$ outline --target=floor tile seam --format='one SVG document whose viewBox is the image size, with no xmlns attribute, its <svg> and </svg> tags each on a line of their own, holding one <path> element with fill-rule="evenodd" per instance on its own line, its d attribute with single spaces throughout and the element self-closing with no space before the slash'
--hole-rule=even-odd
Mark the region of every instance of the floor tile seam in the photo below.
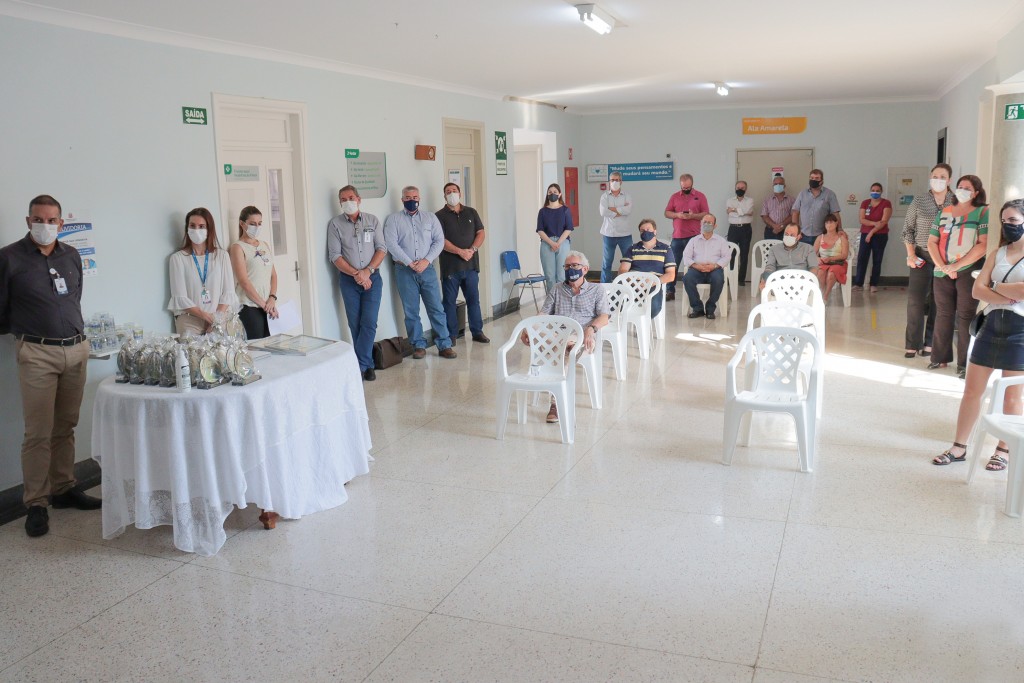
<svg viewBox="0 0 1024 683">
<path fill-rule="evenodd" d="M 192 563 L 191 567 L 219 572 L 261 583 L 282 586 L 309 592 L 314 594 L 356 601 L 372 605 L 393 608 L 427 615 L 431 613 L 430 609 L 411 607 L 405 605 L 387 602 L 349 594 L 322 589 L 300 584 L 247 574 L 235 570 Z"/>
<path fill-rule="evenodd" d="M 428 612 L 423 614 L 421 618 L 417 622 L 377 663 L 369 673 L 362 679 L 363 683 L 371 678 L 376 671 L 399 649 L 424 622 L 432 614 Z"/>
<path fill-rule="evenodd" d="M 754 667 L 755 671 L 761 658 L 765 642 L 765 635 L 774 597 L 774 593 L 783 551 L 788 533 L 790 523 L 787 521 L 783 529 L 783 533 L 779 545 L 774 567 L 772 581 L 768 593 L 768 600 L 765 609 L 761 632 L 755 657 Z"/>
<path fill-rule="evenodd" d="M 772 667 L 756 666 L 755 669 L 755 675 L 757 670 L 773 672 L 821 679 L 829 683 L 857 683 L 847 679 L 839 679 L 827 676 L 821 676 L 817 674 L 797 671 L 792 671 L 780 669 Z"/>
<path fill-rule="evenodd" d="M 607 507 L 632 509 L 656 512 L 668 512 L 701 517 L 707 517 L 727 519 L 740 519 L 774 523 L 786 525 L 788 519 L 773 519 L 734 514 L 711 513 L 682 510 L 675 508 L 617 503 L 581 498 L 555 497 L 549 499 L 567 502 L 580 502 Z M 548 500 L 547 495 L 544 500 Z"/>
<path fill-rule="evenodd" d="M 461 491 L 469 491 L 480 493 L 497 494 L 532 499 L 541 499 L 541 494 L 531 494 L 517 493 L 493 489 L 479 488 L 443 483 L 426 482 L 418 480 L 392 476 L 377 475 L 370 471 L 369 476 L 373 479 L 379 479 L 383 481 L 393 481 L 428 486 L 434 486 Z"/>
<path fill-rule="evenodd" d="M 971 542 L 983 546 L 999 545 L 1014 549 L 1021 549 L 1024 544 L 1024 540 L 1018 543 L 996 540 L 985 540 L 960 536 L 953 536 L 930 533 L 878 528 L 871 528 L 842 525 L 787 520 L 786 525 L 814 528 L 839 529 L 884 534 L 892 534 L 909 537 L 914 537 L 924 539 L 935 539 Z"/>
<path fill-rule="evenodd" d="M 94 614 L 83 621 L 62 631 L 57 635 L 0 671 L 0 675 L 9 670 L 45 648 L 76 630 L 95 620 L 124 602 L 166 578 L 186 565 L 181 564 L 134 591 L 133 591 Z"/>
<path fill-rule="evenodd" d="M 153 559 L 170 561 L 179 563 L 183 566 L 191 562 L 193 559 L 180 559 L 142 552 L 138 550 L 107 545 L 99 541 L 87 540 L 51 531 L 49 535 L 76 542 L 81 543 L 107 551 L 128 553 L 134 555 Z M 101 540 L 106 541 L 106 539 Z"/>
<path fill-rule="evenodd" d="M 430 613 L 437 616 L 510 629 L 523 632 L 564 638 L 601 645 L 631 649 L 646 652 L 676 656 L 690 659 L 713 662 L 728 665 L 745 667 L 753 670 L 754 666 L 746 663 L 700 656 L 676 651 L 599 639 L 579 635 L 526 627 L 518 625 L 435 611 Z"/>
</svg>

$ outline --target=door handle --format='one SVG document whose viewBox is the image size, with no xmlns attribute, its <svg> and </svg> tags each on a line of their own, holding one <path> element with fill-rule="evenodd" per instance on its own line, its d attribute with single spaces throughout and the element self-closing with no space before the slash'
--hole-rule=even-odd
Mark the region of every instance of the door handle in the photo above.
<svg viewBox="0 0 1024 683">
<path fill-rule="evenodd" d="M 300 277 L 299 275 L 300 271 L 299 265 L 297 261 L 295 261 L 294 269 L 295 277 L 296 281 L 299 281 Z"/>
</svg>

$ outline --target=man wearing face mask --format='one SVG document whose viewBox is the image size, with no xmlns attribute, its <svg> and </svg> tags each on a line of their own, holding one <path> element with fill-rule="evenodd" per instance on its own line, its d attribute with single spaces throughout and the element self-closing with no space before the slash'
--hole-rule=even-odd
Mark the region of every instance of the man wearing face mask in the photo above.
<svg viewBox="0 0 1024 683">
<path fill-rule="evenodd" d="M 763 290 L 768 276 L 775 271 L 793 269 L 805 270 L 816 275 L 818 268 L 818 258 L 814 251 L 813 247 L 800 239 L 801 230 L 799 224 L 791 223 L 784 229 L 783 244 L 774 246 L 768 253 L 759 288 Z"/>
<path fill-rule="evenodd" d="M 772 183 L 772 194 L 765 198 L 762 204 L 761 216 L 765 223 L 764 239 L 781 239 L 785 226 L 791 221 L 794 198 L 786 194 L 786 182 L 783 176 L 774 176 Z"/>
<path fill-rule="evenodd" d="M 741 180 L 736 183 L 734 187 L 735 196 L 728 199 L 726 204 L 729 227 L 727 237 L 728 241 L 736 244 L 739 248 L 739 257 L 740 261 L 738 283 L 741 287 L 745 284 L 752 233 L 753 199 L 747 196 L 747 183 Z"/>
<path fill-rule="evenodd" d="M 435 343 L 442 358 L 451 359 L 456 358 L 441 301 L 439 281 L 432 263 L 444 248 L 444 235 L 439 221 L 433 213 L 419 211 L 420 193 L 416 186 L 406 186 L 402 191 L 403 210 L 389 215 L 385 221 L 384 236 L 387 248 L 395 264 L 395 277 L 403 307 L 408 338 L 414 348 L 413 359 L 423 359 L 426 354 L 426 343 L 420 318 L 420 299 L 425 306 L 435 335 Z"/>
<path fill-rule="evenodd" d="M 540 314 L 566 316 L 580 323 L 584 331 L 583 345 L 586 353 L 593 353 L 596 347 L 598 330 L 608 324 L 611 311 L 611 307 L 603 286 L 597 283 L 588 282 L 585 277 L 589 269 L 589 261 L 583 253 L 578 251 L 569 251 L 564 266 L 564 280 L 550 289 L 540 310 Z M 552 395 L 547 419 L 547 423 L 555 423 L 559 420 L 555 401 Z M 520 338 L 523 344 L 529 345 L 529 337 L 524 329 Z"/>
<path fill-rule="evenodd" d="M 810 172 L 808 187 L 798 194 L 793 205 L 791 221 L 801 227 L 801 241 L 813 245 L 816 238 L 824 232 L 825 217 L 832 213 L 839 217 L 839 223 L 838 230 L 842 229 L 840 207 L 838 200 L 834 192 L 823 185 L 823 172 L 819 169 L 814 169 Z"/>
<path fill-rule="evenodd" d="M 379 309 L 382 296 L 382 281 L 379 269 L 387 252 L 382 228 L 377 217 L 361 211 L 361 198 L 355 186 L 345 185 L 339 192 L 342 214 L 331 219 L 327 231 L 328 258 L 339 271 L 339 284 L 354 348 L 364 381 L 376 380 L 372 350 L 376 334 Z"/>
<path fill-rule="evenodd" d="M 631 245 L 621 259 L 619 275 L 630 271 L 639 272 L 646 272 L 658 275 L 663 285 L 675 281 L 676 267 L 673 261 L 669 245 L 656 239 L 656 222 L 652 219 L 644 219 L 639 223 L 640 241 Z M 657 318 L 662 308 L 662 296 L 657 296 L 651 299 L 650 311 L 652 319 Z"/>
<path fill-rule="evenodd" d="M 685 271 L 683 282 L 690 304 L 689 318 L 705 317 L 715 320 L 718 301 L 724 287 L 725 278 L 724 270 L 729 264 L 732 253 L 727 241 L 715 233 L 716 217 L 708 213 L 701 221 L 701 237 L 690 240 L 685 249 L 682 260 Z M 710 284 L 710 293 L 706 304 L 702 303 L 696 287 L 700 284 Z"/>
<path fill-rule="evenodd" d="M 613 277 L 612 269 L 616 247 L 623 256 L 631 243 L 631 231 L 627 221 L 632 209 L 633 204 L 631 196 L 621 189 L 622 182 L 620 173 L 614 172 L 609 175 L 609 190 L 601 194 L 600 205 L 600 213 L 602 220 L 600 232 L 603 239 L 603 256 L 601 278 L 602 283 L 612 282 Z"/>
<path fill-rule="evenodd" d="M 57 234 L 63 223 L 61 205 L 50 195 L 41 195 L 31 200 L 26 220 L 29 234 L 0 250 L 0 334 L 13 334 L 17 340 L 16 348 L 25 429 L 21 452 L 24 486 L 23 502 L 28 509 L 25 528 L 28 537 L 42 536 L 49 531 L 47 504 L 60 508 L 95 509 L 101 507 L 101 500 L 87 495 L 78 487 L 74 476 L 75 436 L 86 379 L 86 369 L 90 347 L 83 333 L 84 324 L 80 306 L 83 281 L 82 260 L 76 249 L 56 241 Z"/>
<path fill-rule="evenodd" d="M 442 301 L 452 345 L 456 344 L 458 329 L 456 299 L 461 286 L 466 305 L 468 321 L 473 342 L 490 343 L 489 338 L 483 333 L 483 323 L 479 300 L 479 258 L 478 251 L 485 238 L 484 226 L 477 211 L 461 203 L 461 188 L 455 183 L 450 182 L 443 187 L 446 205 L 436 212 L 444 235 L 444 246 L 439 258 L 443 297 Z"/>
<path fill-rule="evenodd" d="M 685 173 L 680 176 L 680 192 L 673 194 L 670 198 L 664 213 L 665 217 L 673 219 L 673 229 L 671 246 L 677 269 L 682 260 L 684 250 L 691 239 L 701 233 L 700 223 L 703 218 L 709 211 L 706 196 L 693 188 L 693 178 L 691 174 Z M 666 286 L 666 301 L 673 301 L 675 297 L 675 281 Z"/>
</svg>

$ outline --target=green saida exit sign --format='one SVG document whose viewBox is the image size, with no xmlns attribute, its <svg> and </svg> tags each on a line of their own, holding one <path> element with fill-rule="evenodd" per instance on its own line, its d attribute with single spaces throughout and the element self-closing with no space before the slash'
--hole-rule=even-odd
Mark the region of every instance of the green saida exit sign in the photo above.
<svg viewBox="0 0 1024 683">
<path fill-rule="evenodd" d="M 187 107 L 182 107 L 182 118 L 184 124 L 199 125 L 207 125 L 208 121 L 207 111 L 205 108 Z"/>
<path fill-rule="evenodd" d="M 359 158 L 360 154 L 359 149 L 346 148 L 344 155 L 346 159 L 350 159 Z"/>
</svg>

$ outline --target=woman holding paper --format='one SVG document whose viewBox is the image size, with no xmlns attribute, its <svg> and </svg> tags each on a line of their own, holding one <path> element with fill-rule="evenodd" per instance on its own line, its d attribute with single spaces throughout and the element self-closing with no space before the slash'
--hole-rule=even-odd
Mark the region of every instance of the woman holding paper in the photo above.
<svg viewBox="0 0 1024 683">
<path fill-rule="evenodd" d="M 262 225 L 262 214 L 255 206 L 246 206 L 240 213 L 238 226 L 239 240 L 230 247 L 229 252 L 236 283 L 236 294 L 242 305 L 238 315 L 249 340 L 260 339 L 270 336 L 268 317 L 277 319 L 277 275 L 269 245 L 258 238 Z"/>
<path fill-rule="evenodd" d="M 170 256 L 169 269 L 171 297 L 167 307 L 174 314 L 176 331 L 180 336 L 205 334 L 213 326 L 214 314 L 221 312 L 233 312 L 238 303 L 233 283 L 229 258 L 226 252 L 219 248 L 213 216 L 204 208 L 195 208 L 186 215 L 184 240 L 180 248 Z"/>
</svg>

